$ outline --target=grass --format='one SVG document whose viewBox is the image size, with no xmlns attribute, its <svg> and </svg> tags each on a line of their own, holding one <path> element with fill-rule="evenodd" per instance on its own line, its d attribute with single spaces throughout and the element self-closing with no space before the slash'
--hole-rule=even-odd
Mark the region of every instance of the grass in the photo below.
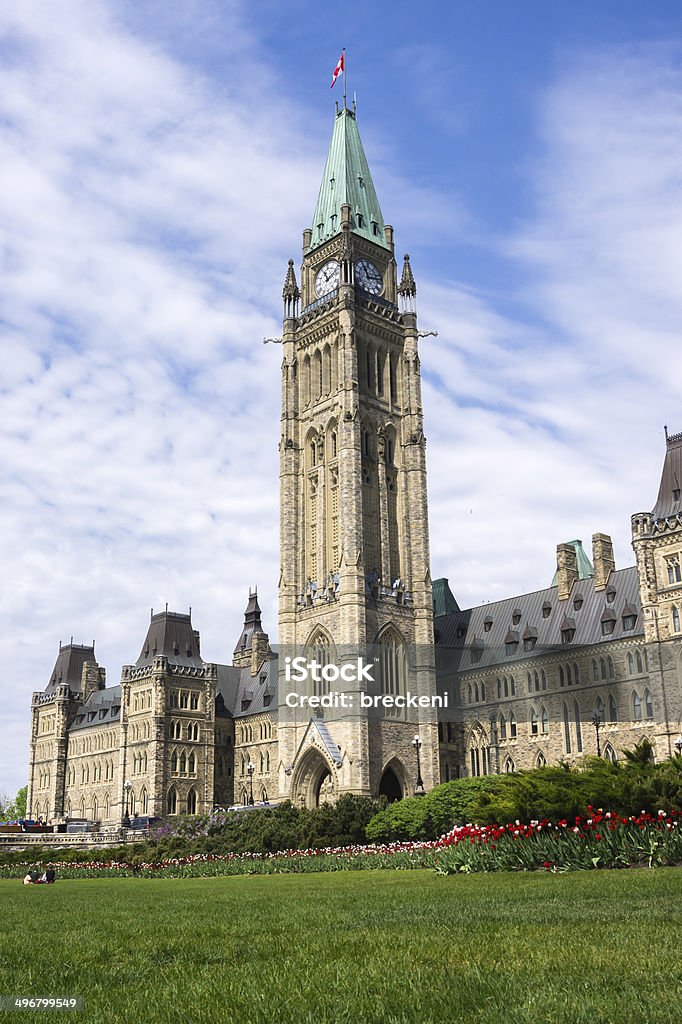
<svg viewBox="0 0 682 1024">
<path fill-rule="evenodd" d="M 682 872 L 674 869 L 557 874 L 497 874 L 440 878 L 429 872 L 361 872 L 298 876 L 143 879 L 135 878 L 59 881 L 55 886 L 25 887 L 15 881 L 0 881 L 4 925 L 0 939 L 0 973 L 3 995 L 84 995 L 86 1010 L 66 1017 L 98 1024 L 314 1024 L 425 1024 L 471 1022 L 529 1024 L 672 1024 L 679 1020 L 679 995 L 676 991 L 682 945 Z M 26 1012 L 14 1019 L 43 1021 L 51 1015 Z"/>
</svg>

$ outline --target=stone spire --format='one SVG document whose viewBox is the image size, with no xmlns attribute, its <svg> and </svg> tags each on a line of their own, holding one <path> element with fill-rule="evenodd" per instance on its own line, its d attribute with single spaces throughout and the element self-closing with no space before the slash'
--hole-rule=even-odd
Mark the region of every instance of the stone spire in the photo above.
<svg viewBox="0 0 682 1024">
<path fill-rule="evenodd" d="M 282 295 L 284 303 L 284 315 L 285 319 L 297 316 L 300 297 L 300 290 L 299 290 L 294 269 L 294 260 L 289 258 L 287 273 L 285 279 Z"/>
<path fill-rule="evenodd" d="M 416 285 L 410 262 L 409 254 L 405 254 L 402 276 L 398 290 L 401 312 L 415 312 L 416 306 Z"/>
</svg>

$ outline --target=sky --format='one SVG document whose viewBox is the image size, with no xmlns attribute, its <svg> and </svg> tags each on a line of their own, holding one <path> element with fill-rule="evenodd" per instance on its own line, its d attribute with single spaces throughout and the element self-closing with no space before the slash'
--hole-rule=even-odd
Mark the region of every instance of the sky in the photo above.
<svg viewBox="0 0 682 1024">
<path fill-rule="evenodd" d="M 614 538 L 617 566 L 631 565 L 630 515 L 654 507 L 664 453 L 663 427 L 682 432 L 682 8 L 677 1 L 459 2 L 313 4 L 306 0 L 174 0 L 24 0 L 0 8 L 0 500 L 1 614 L 8 631 L 0 756 L 0 789 L 11 794 L 26 781 L 31 693 L 46 686 L 61 642 L 91 643 L 111 685 L 139 655 L 152 609 L 191 610 L 206 660 L 230 662 L 250 587 L 257 585 L 265 627 L 276 642 L 280 350 L 261 339 L 281 334 L 281 290 L 288 258 L 300 261 L 301 231 L 310 225 L 341 89 L 328 87 L 341 48 L 346 46 L 348 95 L 357 94 L 358 123 L 386 223 L 395 227 L 398 257 L 409 251 L 417 283 L 420 328 L 439 332 L 421 345 L 428 456 L 432 575 L 447 577 L 461 607 L 536 590 L 552 582 L 557 543 L 606 531 Z"/>
</svg>

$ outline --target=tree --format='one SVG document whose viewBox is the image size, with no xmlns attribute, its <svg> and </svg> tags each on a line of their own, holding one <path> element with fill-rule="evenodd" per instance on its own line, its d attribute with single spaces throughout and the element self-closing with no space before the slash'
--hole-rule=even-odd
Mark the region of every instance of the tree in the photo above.
<svg viewBox="0 0 682 1024">
<path fill-rule="evenodd" d="M 6 791 L 0 791 L 0 820 L 12 820 L 18 818 L 24 818 L 26 814 L 27 794 L 27 786 L 23 786 L 17 793 L 14 799 L 10 798 Z"/>
</svg>

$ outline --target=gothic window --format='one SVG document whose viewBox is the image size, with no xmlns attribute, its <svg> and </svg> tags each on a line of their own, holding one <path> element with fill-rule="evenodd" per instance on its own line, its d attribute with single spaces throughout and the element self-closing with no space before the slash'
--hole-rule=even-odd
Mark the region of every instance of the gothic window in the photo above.
<svg viewBox="0 0 682 1024">
<path fill-rule="evenodd" d="M 546 759 L 542 751 L 539 751 L 536 757 L 535 762 L 535 768 L 541 768 L 546 766 Z"/>
<path fill-rule="evenodd" d="M 632 701 L 633 721 L 642 721 L 642 714 L 641 699 L 639 695 L 636 691 L 633 691 L 632 697 Z"/>
<path fill-rule="evenodd" d="M 608 656 L 607 661 L 608 674 L 608 678 L 613 679 L 615 676 L 614 662 L 611 656 Z"/>
<path fill-rule="evenodd" d="M 565 676 L 563 666 L 559 666 L 559 671 L 560 685 L 562 688 L 565 684 Z"/>
<path fill-rule="evenodd" d="M 180 756 L 179 765 L 179 770 L 182 775 L 186 774 L 187 767 L 187 763 L 186 756 L 185 752 L 183 751 Z"/>
<path fill-rule="evenodd" d="M 485 686 L 485 682 L 481 682 L 481 700 L 484 701 L 486 700 Z"/>
<path fill-rule="evenodd" d="M 376 377 L 376 388 L 378 396 L 383 396 L 384 388 L 384 359 L 385 357 L 383 352 L 380 348 L 377 352 Z"/>
<path fill-rule="evenodd" d="M 179 705 L 181 709 L 186 709 L 188 706 L 189 696 L 188 691 L 184 690 L 180 692 L 180 700 Z"/>
<path fill-rule="evenodd" d="M 468 703 L 470 706 L 473 702 L 473 689 L 471 685 L 472 684 L 469 684 L 468 689 Z"/>
<path fill-rule="evenodd" d="M 617 757 L 614 749 L 610 743 L 607 743 L 604 749 L 603 754 L 604 759 L 614 764 L 617 763 Z"/>
<path fill-rule="evenodd" d="M 544 692 L 547 688 L 547 682 L 546 675 L 544 669 L 542 669 L 541 672 L 541 688 Z"/>
<path fill-rule="evenodd" d="M 576 745 L 578 753 L 582 752 L 582 745 L 581 724 L 579 704 L 576 700 L 574 703 L 574 716 L 576 736 Z"/>
<path fill-rule="evenodd" d="M 678 608 L 675 606 L 673 606 L 671 612 L 672 616 L 672 620 L 673 630 L 676 634 L 680 632 L 680 616 Z"/>
<path fill-rule="evenodd" d="M 578 665 L 574 661 L 573 666 L 573 675 L 575 684 L 578 685 L 580 682 L 580 673 Z"/>
<path fill-rule="evenodd" d="M 500 699 L 502 695 L 502 690 L 501 681 L 499 677 L 498 676 L 496 681 L 497 687 L 497 695 L 498 699 Z"/>
<path fill-rule="evenodd" d="M 196 768 L 196 762 L 195 755 L 192 751 L 189 755 L 188 764 L 188 774 L 195 774 Z"/>
<path fill-rule="evenodd" d="M 605 722 L 605 705 L 603 699 L 600 697 L 598 697 L 596 703 L 596 714 L 600 722 L 603 723 Z"/>
<path fill-rule="evenodd" d="M 479 687 L 477 681 L 474 685 L 475 695 L 475 702 L 478 703 L 480 698 L 479 695 Z"/>
<path fill-rule="evenodd" d="M 318 675 L 322 676 L 322 668 L 334 662 L 335 658 L 331 649 L 329 636 L 319 628 L 311 637 L 306 646 L 306 659 L 317 663 L 320 669 Z M 329 682 L 321 678 L 318 680 L 310 679 L 309 684 L 312 688 L 312 694 L 318 696 L 326 695 L 329 691 Z"/>
<path fill-rule="evenodd" d="M 651 692 L 647 688 L 644 695 L 645 711 L 647 720 L 652 720 L 654 716 L 653 702 Z"/>
<path fill-rule="evenodd" d="M 532 681 L 531 674 L 529 671 L 527 674 L 527 687 L 528 693 L 532 693 Z"/>
<path fill-rule="evenodd" d="M 500 715 L 499 726 L 500 738 L 506 741 L 507 735 L 507 725 L 505 717 Z"/>
<path fill-rule="evenodd" d="M 171 772 L 173 773 L 177 772 L 178 768 L 178 756 L 176 751 L 172 751 L 170 766 L 171 768 Z"/>
<path fill-rule="evenodd" d="M 606 664 L 603 658 L 601 658 L 600 661 L 601 679 L 606 679 L 607 677 L 606 668 Z"/>
<path fill-rule="evenodd" d="M 534 684 L 535 692 L 539 692 L 540 688 L 539 678 L 538 673 L 536 670 L 534 673 Z"/>
<path fill-rule="evenodd" d="M 197 795 L 195 790 L 192 786 L 188 792 L 187 797 L 187 813 L 190 815 L 195 815 L 197 812 Z"/>
<path fill-rule="evenodd" d="M 534 708 L 531 710 L 530 723 L 531 735 L 535 736 L 538 735 L 539 730 L 538 721 L 538 717 L 537 713 Z"/>
<path fill-rule="evenodd" d="M 147 791 L 145 787 L 143 787 L 140 796 L 141 814 L 146 815 L 148 812 L 148 795 Z"/>
<path fill-rule="evenodd" d="M 331 361 L 331 350 L 329 345 L 325 345 L 323 352 L 322 363 L 322 388 L 323 394 L 328 395 L 331 391 L 331 380 L 332 374 Z"/>
<path fill-rule="evenodd" d="M 306 355 L 303 365 L 303 371 L 301 383 L 301 387 L 302 393 L 301 398 L 303 407 L 310 405 L 311 395 L 311 361 L 309 355 Z"/>
<path fill-rule="evenodd" d="M 570 724 L 569 714 L 567 705 L 564 701 L 563 706 L 564 736 L 565 752 L 569 755 L 571 752 L 571 747 Z"/>
<path fill-rule="evenodd" d="M 510 739 L 517 739 L 517 725 L 515 715 L 511 711 L 509 721 Z"/>
<path fill-rule="evenodd" d="M 513 758 L 510 756 L 506 758 L 504 765 L 504 772 L 508 774 L 515 772 L 515 764 Z"/>
<path fill-rule="evenodd" d="M 548 715 L 545 707 L 543 706 L 541 709 L 541 731 L 543 735 L 548 734 Z"/>
<path fill-rule="evenodd" d="M 508 698 L 509 694 L 508 681 L 506 675 L 503 679 L 504 691 L 504 696 Z"/>
<path fill-rule="evenodd" d="M 609 695 L 608 705 L 609 709 L 609 722 L 613 723 L 617 722 L 618 718 L 617 711 L 617 707 L 615 699 L 613 695 Z"/>
<path fill-rule="evenodd" d="M 634 658 L 631 652 L 628 655 L 628 671 L 631 676 L 634 675 L 635 669 L 635 663 Z"/>
<path fill-rule="evenodd" d="M 395 695 L 404 694 L 407 668 L 405 651 L 402 639 L 393 629 L 384 632 L 379 641 L 380 651 L 380 680 L 382 693 Z M 398 718 L 402 713 L 401 709 L 393 708 L 387 708 L 386 713 Z M 476 700 L 479 696 L 477 684 L 476 689 Z"/>
<path fill-rule="evenodd" d="M 178 708 L 178 694 L 177 690 L 172 690 L 170 693 L 170 708 Z"/>
</svg>

